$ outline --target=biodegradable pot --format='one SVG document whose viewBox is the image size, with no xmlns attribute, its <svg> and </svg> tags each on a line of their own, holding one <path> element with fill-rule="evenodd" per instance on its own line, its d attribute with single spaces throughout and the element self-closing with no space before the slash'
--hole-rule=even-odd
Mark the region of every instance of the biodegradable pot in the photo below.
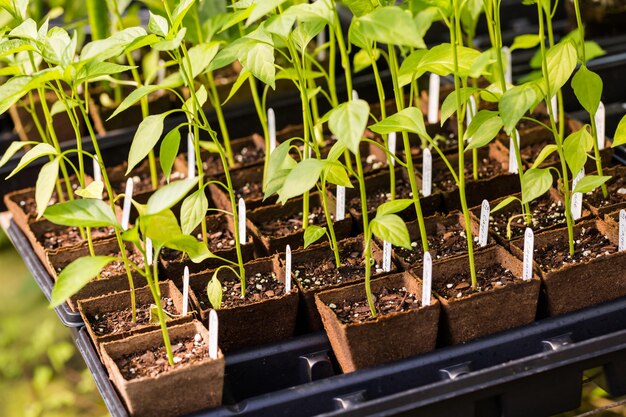
<svg viewBox="0 0 626 417">
<path fill-rule="evenodd" d="M 446 215 L 442 214 L 437 214 L 425 218 L 424 222 L 426 233 L 429 238 L 429 252 L 432 256 L 433 262 L 439 262 L 445 259 L 452 259 L 458 257 L 466 256 L 467 252 L 466 245 L 462 253 L 452 254 L 448 254 L 443 250 L 437 250 L 441 241 L 437 238 L 441 234 L 440 230 L 442 227 L 447 228 L 453 226 L 459 226 L 465 234 L 465 219 L 462 213 L 455 211 Z M 421 254 L 414 262 L 408 261 L 404 254 L 406 254 L 406 249 L 394 247 L 392 254 L 394 261 L 402 270 L 407 271 L 414 267 L 422 264 L 423 260 L 423 254 L 419 223 L 417 219 L 406 223 L 407 227 L 414 251 L 416 250 Z M 470 225 L 473 236 L 477 237 L 479 233 L 479 224 L 477 220 L 470 218 Z M 494 240 L 488 237 L 488 244 L 484 247 L 479 247 L 477 243 L 474 243 L 474 252 L 483 250 L 494 245 Z M 464 236 L 459 238 L 465 240 Z M 456 238 L 454 235 L 449 238 Z M 381 243 L 378 238 L 377 243 Z"/>
<path fill-rule="evenodd" d="M 255 166 L 230 172 L 232 184 L 235 196 L 235 204 L 242 196 L 246 204 L 246 211 L 254 210 L 260 206 L 274 204 L 277 200 L 277 196 L 272 196 L 264 200 L 262 188 L 263 170 L 263 165 Z M 210 195 L 215 205 L 218 209 L 225 210 L 229 212 L 233 211 L 228 193 L 219 185 L 213 183 L 208 185 Z M 226 183 L 225 178 L 221 177 L 219 181 Z"/>
<path fill-rule="evenodd" d="M 322 331 L 323 325 L 315 303 L 315 294 L 329 289 L 333 289 L 364 281 L 364 265 L 362 276 L 345 281 L 335 283 L 331 285 L 312 287 L 305 285 L 304 278 L 299 276 L 299 271 L 309 265 L 320 265 L 328 262 L 334 266 L 334 254 L 327 243 L 321 243 L 308 248 L 292 252 L 292 272 L 301 294 L 301 298 L 299 314 L 299 330 L 306 332 Z M 363 235 L 347 239 L 338 242 L 340 255 L 345 254 L 358 253 L 359 259 L 363 259 L 364 242 Z M 387 275 L 381 268 L 383 256 L 382 251 L 373 240 L 371 244 L 372 256 L 376 264 L 372 266 L 372 277 Z M 278 255 L 280 262 L 284 264 L 285 254 Z M 396 272 L 396 266 L 392 263 L 390 272 Z M 342 268 L 347 264 L 342 259 Z"/>
<path fill-rule="evenodd" d="M 225 363 L 223 354 L 219 350 L 217 359 L 206 358 L 199 362 L 191 364 L 182 364 L 155 377 L 142 377 L 130 380 L 125 379 L 118 365 L 120 360 L 128 356 L 139 356 L 152 349 L 163 346 L 162 333 L 159 330 L 132 336 L 128 338 L 103 344 L 101 348 L 103 361 L 111 379 L 124 401 L 132 417 L 146 417 L 155 416 L 172 417 L 184 415 L 200 410 L 219 406 L 221 404 Z M 168 332 L 172 343 L 179 339 L 193 338 L 195 334 L 200 334 L 204 340 L 209 340 L 209 332 L 199 321 L 168 327 Z"/>
<path fill-rule="evenodd" d="M 487 291 L 470 293 L 459 298 L 452 298 L 448 299 L 436 293 L 441 304 L 442 312 L 440 323 L 440 341 L 445 345 L 462 343 L 505 330 L 531 323 L 535 320 L 540 286 L 540 279 L 535 275 L 531 280 L 525 281 L 518 279 L 505 285 Z M 522 277 L 523 263 L 503 249 L 497 245 L 475 254 L 475 265 L 477 270 L 494 265 L 500 265 L 512 272 L 515 277 Z M 432 265 L 433 292 L 439 286 L 446 285 L 448 280 L 458 274 L 469 275 L 469 259 L 468 256 L 446 260 Z M 514 314 L 503 313 L 503 306 L 515 306 Z M 421 268 L 411 269 L 413 275 L 421 277 L 423 272 Z"/>
<path fill-rule="evenodd" d="M 356 302 L 365 300 L 365 292 L 362 284 L 355 284 L 318 293 L 315 297 L 317 307 L 334 353 L 344 373 L 406 358 L 434 350 L 436 345 L 439 315 L 439 304 L 435 298 L 431 297 L 431 305 L 405 311 L 378 315 L 375 320 L 358 323 L 342 324 L 329 304 L 338 304 L 345 301 Z M 421 300 L 422 286 L 416 278 L 407 273 L 399 273 L 376 279 L 371 282 L 372 293 L 377 293 L 385 287 L 405 288 Z"/>
<path fill-rule="evenodd" d="M 568 263 L 557 269 L 542 268 L 535 260 L 534 267 L 536 272 L 540 274 L 543 282 L 542 295 L 542 306 L 550 316 L 558 315 L 588 307 L 626 295 L 626 282 L 623 278 L 626 267 L 626 252 L 612 252 L 587 261 L 572 263 Z M 594 226 L 617 247 L 618 241 L 618 230 L 602 220 L 590 220 L 576 224 L 574 230 L 574 239 L 581 232 L 581 228 Z M 552 242 L 559 240 L 567 242 L 568 236 L 567 228 L 544 232 L 535 236 L 534 241 L 535 252 Z M 511 243 L 511 250 L 517 257 L 523 257 L 523 239 L 519 239 Z"/>
<path fill-rule="evenodd" d="M 612 168 L 603 169 L 603 175 L 613 177 L 606 183 L 608 194 L 608 198 L 604 198 L 601 188 L 598 188 L 592 192 L 591 196 L 584 195 L 583 202 L 589 209 L 593 215 L 601 217 L 609 213 L 626 207 L 626 166 L 617 166 Z"/>
<path fill-rule="evenodd" d="M 250 227 L 256 243 L 258 252 L 271 255 L 275 253 L 284 252 L 287 244 L 289 245 L 293 251 L 304 246 L 304 230 L 300 227 L 295 229 L 291 229 L 289 233 L 278 236 L 266 229 L 266 225 L 270 222 L 283 220 L 286 224 L 288 220 L 295 218 L 302 218 L 302 213 L 303 197 L 288 200 L 284 205 L 276 205 L 261 207 L 249 213 L 247 218 L 253 223 Z M 333 223 L 336 239 L 339 240 L 350 237 L 352 229 L 352 217 L 348 214 L 344 219 Z M 316 209 L 321 210 L 317 217 L 320 217 L 316 223 L 322 226 L 326 226 L 326 221 L 323 209 L 323 205 L 319 193 L 314 193 L 310 195 L 309 206 L 310 213 Z M 335 206 L 329 204 L 328 208 L 333 219 L 335 215 Z M 326 240 L 326 235 L 321 238 Z"/>
<path fill-rule="evenodd" d="M 225 264 L 225 262 L 217 258 L 209 258 L 199 263 L 191 262 L 187 254 L 170 249 L 165 248 L 160 256 L 160 260 L 163 271 L 163 277 L 171 280 L 178 285 L 182 285 L 182 279 L 185 267 L 189 268 L 190 273 L 197 273 L 209 269 L 213 269 Z M 206 216 L 207 232 L 209 243 L 209 249 L 213 254 L 231 261 L 237 262 L 237 254 L 235 245 L 228 248 L 223 249 L 216 246 L 210 237 L 214 233 L 222 233 L 226 230 L 233 236 L 231 240 L 234 240 L 234 226 L 232 217 L 224 213 L 220 213 L 215 215 Z M 246 242 L 241 245 L 242 261 L 247 262 L 254 258 L 253 229 L 251 222 L 247 220 L 247 225 Z M 192 234 L 200 240 L 202 237 L 201 226 L 198 226 Z"/>
<path fill-rule="evenodd" d="M 131 308 L 131 291 L 122 291 L 84 300 L 78 301 L 78 310 L 85 324 L 85 326 L 97 350 L 100 351 L 100 347 L 102 343 L 110 342 L 115 340 L 124 339 L 134 334 L 138 334 L 160 329 L 159 323 L 150 323 L 149 321 L 141 324 L 136 324 L 132 329 L 119 332 L 110 333 L 106 335 L 98 335 L 94 322 L 94 318 L 103 314 L 118 312 Z M 182 316 L 182 311 L 183 297 L 179 290 L 170 280 L 159 282 L 160 291 L 162 298 L 171 298 L 177 316 L 167 322 L 168 326 L 185 323 L 193 320 L 193 313 L 191 308 L 186 316 Z M 147 286 L 135 289 L 136 303 L 137 307 L 144 306 L 149 306 L 155 303 L 150 287 Z"/>
<path fill-rule="evenodd" d="M 221 308 L 216 310 L 220 321 L 219 332 L 220 346 L 224 352 L 228 352 L 284 340 L 294 337 L 299 299 L 298 288 L 294 284 L 290 293 L 272 297 L 259 301 L 251 301 L 239 306 Z M 207 322 L 211 307 L 206 294 L 208 282 L 212 279 L 214 271 L 206 271 L 201 273 L 190 276 L 190 297 L 197 308 L 203 322 Z M 276 257 L 258 259 L 244 265 L 246 276 L 250 277 L 259 274 L 274 273 L 278 281 L 284 284 L 285 280 L 284 269 L 280 267 Z M 218 279 L 223 283 L 227 281 L 239 281 L 238 277 L 229 269 L 221 269 L 218 274 Z"/>
</svg>

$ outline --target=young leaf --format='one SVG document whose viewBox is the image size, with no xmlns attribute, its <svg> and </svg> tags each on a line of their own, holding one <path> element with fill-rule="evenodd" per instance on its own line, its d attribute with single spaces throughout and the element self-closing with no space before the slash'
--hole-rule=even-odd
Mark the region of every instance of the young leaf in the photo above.
<svg viewBox="0 0 626 417">
<path fill-rule="evenodd" d="M 419 33 L 410 13 L 396 6 L 388 6 L 375 9 L 362 17 L 356 18 L 354 24 L 358 26 L 361 32 L 371 40 L 381 43 L 402 46 L 418 48 L 427 48 Z"/>
<path fill-rule="evenodd" d="M 144 215 L 140 216 L 140 227 L 144 236 L 150 238 L 153 242 L 155 248 L 164 246 L 166 242 L 181 236 L 184 236 L 179 225 L 176 217 L 171 210 L 167 209 L 154 214 Z"/>
<path fill-rule="evenodd" d="M 394 214 L 400 212 L 408 207 L 413 203 L 413 199 L 396 199 L 382 204 L 378 206 L 376 214 L 378 216 L 383 216 L 389 214 Z"/>
<path fill-rule="evenodd" d="M 304 247 L 306 248 L 317 241 L 326 234 L 326 228 L 315 225 L 308 225 L 304 233 Z"/>
<path fill-rule="evenodd" d="M 179 235 L 165 242 L 164 246 L 176 250 L 186 253 L 192 262 L 199 263 L 214 256 L 203 242 L 197 240 L 195 237 L 187 235 Z"/>
<path fill-rule="evenodd" d="M 510 48 L 511 53 L 512 52 L 517 49 L 530 49 L 534 48 L 539 45 L 540 39 L 537 34 L 523 34 L 515 37 L 514 41 Z"/>
<path fill-rule="evenodd" d="M 41 218 L 49 203 L 53 193 L 56 181 L 58 177 L 59 163 L 59 158 L 57 157 L 44 165 L 40 170 L 36 184 L 36 190 L 35 197 L 38 215 L 37 218 Z"/>
<path fill-rule="evenodd" d="M 579 192 L 582 193 L 586 193 L 590 192 L 599 187 L 611 178 L 611 176 L 587 175 L 577 182 L 575 189 L 572 191 L 575 193 Z"/>
<path fill-rule="evenodd" d="M 176 128 L 167 133 L 161 144 L 159 156 L 159 160 L 163 173 L 169 183 L 171 173 L 180 145 L 181 138 L 179 130 Z"/>
<path fill-rule="evenodd" d="M 389 242 L 393 245 L 402 247 L 411 250 L 411 242 L 409 233 L 406 225 L 402 219 L 396 214 L 386 214 L 381 216 L 377 216 L 371 221 L 370 226 L 372 233 L 379 238 Z"/>
<path fill-rule="evenodd" d="M 229 94 L 222 104 L 223 105 L 227 103 L 246 82 L 250 78 L 252 74 L 248 71 L 246 69 L 242 69 L 239 74 L 237 79 L 232 86 Z"/>
<path fill-rule="evenodd" d="M 213 275 L 211 280 L 207 283 L 207 295 L 209 300 L 211 304 L 211 307 L 217 310 L 221 308 L 222 301 L 223 289 L 221 283 L 217 277 L 218 270 L 216 270 Z"/>
<path fill-rule="evenodd" d="M 338 141 L 342 142 L 350 151 L 356 154 L 358 151 L 359 144 L 363 136 L 369 116 L 369 106 L 367 102 L 359 99 L 347 102 L 340 105 L 330 112 L 328 124 L 330 130 L 336 136 Z"/>
<path fill-rule="evenodd" d="M 83 227 L 106 227 L 110 226 L 119 227 L 118 221 L 111 207 L 106 203 L 98 199 L 84 199 L 80 200 L 74 200 L 56 204 L 47 208 L 44 214 L 47 220 L 55 224 L 66 226 Z"/>
<path fill-rule="evenodd" d="M 6 179 L 10 178 L 16 174 L 33 161 L 41 157 L 51 155 L 56 155 L 57 153 L 56 149 L 52 146 L 46 143 L 40 143 L 31 149 L 23 155 L 19 162 L 17 166 Z"/>
<path fill-rule="evenodd" d="M 283 186 L 279 192 L 279 202 L 283 203 L 293 197 L 300 195 L 314 187 L 317 182 L 326 162 L 315 159 L 305 159 L 296 165 L 287 176 L 283 185 Z"/>
<path fill-rule="evenodd" d="M 529 203 L 547 192 L 552 185 L 553 178 L 548 169 L 533 168 L 524 172 L 521 183 L 522 193 L 522 204 Z"/>
<path fill-rule="evenodd" d="M 158 324 L 160 323 L 159 312 L 157 305 L 153 304 L 151 304 L 149 308 L 149 323 L 154 324 Z M 164 321 L 167 322 L 172 320 L 172 316 L 166 311 L 162 309 Z"/>
<path fill-rule="evenodd" d="M 612 146 L 613 147 L 622 146 L 620 145 L 626 144 L 626 114 L 620 121 L 616 129 Z"/>
<path fill-rule="evenodd" d="M 102 269 L 110 263 L 118 259 L 110 256 L 90 256 L 76 259 L 66 267 L 59 275 L 52 291 L 51 296 L 51 307 L 56 307 L 60 305 L 79 291 L 88 283 L 98 275 Z"/>
<path fill-rule="evenodd" d="M 324 169 L 325 180 L 330 183 L 342 186 L 349 188 L 354 188 L 347 173 L 345 168 L 342 165 L 333 163 L 327 163 Z"/>
<path fill-rule="evenodd" d="M 134 136 L 128 158 L 128 167 L 126 173 L 127 176 L 149 153 L 155 146 L 160 138 L 163 130 L 163 123 L 167 113 L 164 113 L 156 115 L 151 115 L 142 120 Z"/>
<path fill-rule="evenodd" d="M 597 74 L 591 71 L 584 65 L 582 65 L 572 79 L 571 84 L 574 92 L 578 100 L 585 110 L 592 115 L 595 115 L 601 99 L 603 84 L 601 77 Z"/>
<path fill-rule="evenodd" d="M 192 78 L 196 78 L 200 73 L 204 72 L 216 55 L 220 46 L 220 42 L 212 42 L 208 43 L 204 43 L 196 45 L 188 50 L 189 58 L 191 62 L 192 72 Z"/>
<path fill-rule="evenodd" d="M 584 127 L 570 134 L 565 140 L 563 146 L 563 150 L 567 165 L 573 175 L 577 175 L 584 166 L 588 157 L 587 152 L 593 145 L 593 139 L 587 130 L 586 125 Z"/>
<path fill-rule="evenodd" d="M 24 147 L 28 145 L 32 145 L 38 143 L 33 141 L 15 141 L 10 144 L 8 148 L 0 160 L 0 167 L 4 166 L 9 160 L 14 155 Z"/>
<path fill-rule="evenodd" d="M 500 131 L 503 126 L 503 123 L 497 112 L 494 112 L 486 110 L 480 110 L 472 120 L 467 130 L 464 135 L 464 140 L 471 139 L 466 148 L 467 149 L 476 149 L 486 145 L 493 140 Z"/>
<path fill-rule="evenodd" d="M 535 89 L 530 84 L 524 84 L 522 85 L 513 87 L 505 92 L 502 96 L 499 105 L 499 110 L 503 125 L 504 128 L 507 134 L 510 136 L 519 121 L 534 104 L 537 98 Z"/>
<path fill-rule="evenodd" d="M 174 206 L 188 194 L 192 188 L 198 184 L 198 179 L 185 179 L 183 180 L 173 182 L 157 190 L 149 199 L 147 203 L 147 209 L 146 214 L 148 215 L 155 214 L 168 209 Z"/>
<path fill-rule="evenodd" d="M 172 24 L 172 28 L 176 28 L 182 23 L 183 19 L 194 3 L 194 0 L 181 0 L 173 11 L 172 14 L 173 23 Z"/>
<path fill-rule="evenodd" d="M 154 14 L 149 11 L 149 21 L 148 28 L 149 32 L 156 34 L 162 37 L 166 37 L 169 32 L 169 26 L 166 18 L 159 15 Z"/>
<path fill-rule="evenodd" d="M 554 144 L 549 144 L 544 147 L 536 158 L 532 166 L 532 168 L 536 168 L 540 166 L 543 161 L 554 152 L 557 150 L 557 146 Z"/>
<path fill-rule="evenodd" d="M 88 199 L 101 199 L 103 195 L 104 185 L 102 181 L 92 181 L 88 186 L 83 189 L 79 189 L 75 191 L 75 194 L 83 198 Z"/>
<path fill-rule="evenodd" d="M 271 12 L 277 7 L 287 0 L 255 0 L 252 6 L 253 8 L 247 21 L 246 22 L 246 26 L 249 26 L 256 21 L 267 15 Z"/>
<path fill-rule="evenodd" d="M 441 114 L 440 116 L 441 120 L 440 122 L 442 126 L 448 118 L 456 112 L 456 97 L 458 93 L 461 98 L 461 102 L 464 103 L 468 102 L 470 96 L 472 96 L 479 89 L 471 87 L 462 87 L 458 89 L 460 90 L 455 90 L 448 94 L 444 100 L 441 107 Z"/>
<path fill-rule="evenodd" d="M 496 205 L 497 206 L 490 210 L 491 214 L 505 207 L 514 201 L 520 201 L 518 198 L 513 196 L 509 196 Z"/>
<path fill-rule="evenodd" d="M 567 81 L 569 79 L 575 68 L 577 63 L 577 53 L 574 45 L 571 41 L 569 42 L 559 43 L 549 49 L 546 54 L 547 66 L 547 76 L 549 83 L 549 97 L 553 97 Z"/>
<path fill-rule="evenodd" d="M 370 129 L 375 132 L 381 134 L 388 134 L 394 132 L 400 132 L 404 131 L 421 135 L 425 135 L 426 133 L 423 116 L 420 110 L 416 107 L 407 107 L 401 111 L 390 116 L 373 125 L 370 126 Z"/>
<path fill-rule="evenodd" d="M 180 216 L 181 220 L 181 228 L 183 233 L 187 235 L 191 234 L 194 230 L 202 221 L 205 217 L 208 209 L 209 204 L 205 192 L 204 188 L 203 188 L 196 191 L 186 198 L 182 203 Z"/>
</svg>

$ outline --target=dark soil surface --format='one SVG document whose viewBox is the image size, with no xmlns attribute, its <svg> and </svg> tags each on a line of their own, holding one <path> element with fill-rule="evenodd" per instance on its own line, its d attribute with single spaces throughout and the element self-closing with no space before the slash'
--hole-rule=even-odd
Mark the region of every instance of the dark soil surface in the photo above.
<svg viewBox="0 0 626 417">
<path fill-rule="evenodd" d="M 497 287 L 504 286 L 515 281 L 521 281 L 521 279 L 514 276 L 512 272 L 498 264 L 494 264 L 476 271 L 478 287 L 476 291 L 481 292 L 491 290 Z M 459 273 L 445 280 L 437 282 L 433 281 L 433 290 L 446 299 L 454 299 L 469 295 L 474 292 L 471 287 L 471 280 L 469 271 L 465 272 Z"/>
<path fill-rule="evenodd" d="M 571 263 L 579 263 L 586 262 L 600 256 L 615 253 L 618 247 L 614 244 L 595 227 L 583 227 L 579 234 L 575 235 L 575 252 L 573 256 L 569 256 L 569 245 L 567 236 L 563 236 L 553 239 L 546 245 L 541 246 L 537 245 L 535 247 L 534 261 L 539 265 L 541 269 L 547 272 L 552 270 L 559 269 L 564 265 Z"/>
<path fill-rule="evenodd" d="M 521 147 L 520 155 L 522 160 L 527 163 L 532 164 L 543 149 L 547 144 L 546 142 L 537 144 L 524 146 Z M 558 152 L 553 152 L 544 160 L 543 164 L 550 164 L 555 163 L 559 161 Z"/>
<path fill-rule="evenodd" d="M 263 199 L 264 195 L 262 188 L 261 179 L 259 179 L 259 182 L 249 182 L 240 187 L 235 189 L 235 196 L 237 200 L 240 198 L 244 198 L 244 200 L 257 200 Z"/>
<path fill-rule="evenodd" d="M 170 366 L 167 359 L 167 354 L 164 346 L 152 348 L 146 352 L 125 356 L 116 360 L 116 363 L 125 379 L 130 380 L 142 377 L 155 377 L 171 370 L 207 360 L 208 356 L 208 347 L 205 341 L 200 334 L 186 338 L 174 339 L 171 344 L 174 357 L 175 366 Z"/>
<path fill-rule="evenodd" d="M 436 226 L 436 233 L 428 236 L 429 251 L 433 259 L 441 259 L 450 256 L 463 254 L 467 252 L 467 246 L 465 230 L 459 223 L 446 224 L 440 221 Z M 413 249 L 409 250 L 399 247 L 394 247 L 395 254 L 403 259 L 408 265 L 421 265 L 423 261 L 423 257 L 424 253 L 421 241 L 413 241 L 411 245 Z"/>
<path fill-rule="evenodd" d="M 141 194 L 145 192 L 155 191 L 152 186 L 151 177 L 149 169 L 140 169 L 130 173 L 129 177 L 133 179 L 133 195 Z M 125 192 L 127 178 L 122 181 L 111 184 L 115 193 L 120 194 Z M 170 177 L 170 181 L 172 181 L 183 178 L 183 174 L 173 170 Z M 158 180 L 158 186 L 160 187 L 167 184 L 167 178 L 159 173 Z"/>
<path fill-rule="evenodd" d="M 35 194 L 34 193 L 27 195 L 21 200 L 16 202 L 28 217 L 28 221 L 29 223 L 37 219 L 37 210 L 35 198 Z M 50 206 L 59 202 L 58 195 L 56 191 L 54 191 L 49 203 Z M 72 184 L 73 191 L 79 188 L 78 184 Z M 65 201 L 69 201 L 67 195 L 64 191 Z"/>
<path fill-rule="evenodd" d="M 267 222 L 259 223 L 259 229 L 266 237 L 274 237 L 276 238 L 290 235 L 298 231 L 302 230 L 302 212 L 298 212 L 288 216 L 276 217 L 268 220 Z M 322 226 L 326 225 L 326 218 L 322 207 L 320 206 L 310 208 L 308 220 L 308 225 L 317 225 Z"/>
<path fill-rule="evenodd" d="M 74 246 L 88 240 L 82 238 L 79 228 L 73 227 L 69 227 L 61 231 L 57 232 L 50 231 L 42 234 L 44 235 L 36 237 L 45 249 L 49 249 L 52 250 Z M 115 235 L 115 229 L 111 227 L 109 228 L 92 228 L 91 233 L 92 239 L 99 239 Z"/>
<path fill-rule="evenodd" d="M 614 176 L 607 184 L 608 197 L 605 200 L 601 188 L 599 188 L 590 193 L 586 193 L 584 200 L 591 205 L 598 208 L 626 202 L 626 177 L 621 176 L 619 177 Z"/>
<path fill-rule="evenodd" d="M 235 248 L 235 238 L 227 223 L 222 223 L 220 228 L 217 230 L 208 230 L 207 233 L 208 247 L 211 252 L 216 253 L 214 252 L 229 250 Z M 168 261 L 173 261 L 181 259 L 182 252 L 164 247 L 161 252 L 161 259 Z M 200 233 L 195 236 L 200 242 L 202 239 L 202 234 Z"/>
<path fill-rule="evenodd" d="M 100 279 L 107 279 L 122 276 L 126 276 L 126 270 L 124 264 L 121 260 L 109 263 L 100 273 Z M 127 249 L 126 254 L 129 260 L 134 263 L 140 268 L 143 268 L 144 264 L 144 260 L 141 254 L 128 250 Z M 121 252 L 117 251 L 112 253 L 107 254 L 104 256 L 109 256 L 121 258 Z M 57 272 L 60 273 L 62 270 L 62 268 L 57 268 Z"/>
<path fill-rule="evenodd" d="M 87 317 L 92 326 L 93 330 L 97 336 L 102 336 L 130 331 L 138 327 L 150 324 L 150 309 L 151 304 L 136 305 L 136 322 L 132 324 L 132 313 L 131 306 L 125 309 Z M 161 300 L 161 305 L 166 312 L 171 315 L 176 315 L 181 314 L 176 309 L 171 299 L 164 296 Z"/>
<path fill-rule="evenodd" d="M 444 166 L 439 169 L 433 169 L 433 188 L 441 191 L 448 192 L 457 190 L 457 185 L 452 175 L 446 166 Z M 485 179 L 493 177 L 500 174 L 507 173 L 500 162 L 490 158 L 483 158 L 479 160 L 478 173 L 478 179 Z M 473 165 L 471 157 L 467 157 L 465 167 L 465 177 L 467 181 L 471 181 L 474 179 L 473 174 Z"/>
<path fill-rule="evenodd" d="M 380 292 L 373 294 L 375 308 L 378 314 L 383 316 L 387 314 L 415 309 L 421 307 L 421 296 L 408 292 L 405 287 L 399 288 L 390 288 L 384 287 Z M 350 302 L 345 300 L 338 305 L 332 304 L 328 305 L 336 314 L 340 322 L 344 324 L 359 323 L 376 320 L 372 315 L 367 300 L 365 299 L 355 302 Z"/>
<path fill-rule="evenodd" d="M 230 281 L 226 280 L 222 282 L 222 288 L 223 292 L 221 309 L 236 307 L 282 296 L 285 290 L 284 284 L 276 279 L 276 275 L 273 273 L 258 273 L 254 275 L 246 275 L 246 293 L 245 298 L 241 298 L 241 283 L 237 280 Z M 198 301 L 202 309 L 207 309 L 212 307 L 207 294 L 206 287 L 198 289 L 197 293 Z"/>
<path fill-rule="evenodd" d="M 375 191 L 367 193 L 367 201 L 368 211 L 371 212 L 375 211 L 378 206 L 391 200 L 391 193 L 389 193 L 389 186 L 385 187 Z M 403 179 L 402 177 L 396 176 L 396 199 L 409 198 L 413 197 L 410 184 L 408 181 Z M 355 210 L 357 213 L 361 213 L 361 200 L 359 196 L 357 196 L 350 199 L 346 202 L 346 208 Z"/>
<path fill-rule="evenodd" d="M 258 148 L 251 143 L 250 146 L 243 147 L 237 151 L 233 150 L 233 155 L 236 166 L 247 165 L 258 162 L 262 162 L 265 157 L 265 150 Z M 223 173 L 224 171 L 223 165 L 219 154 L 215 153 L 203 153 L 203 166 L 204 174 L 214 176 Z"/>
<path fill-rule="evenodd" d="M 532 230 L 536 231 L 557 225 L 566 223 L 564 207 L 561 201 L 554 202 L 547 194 L 530 203 L 530 209 L 532 213 Z M 524 235 L 525 230 L 527 226 L 524 220 L 521 216 L 522 210 L 520 204 L 515 202 L 509 207 L 515 207 L 515 210 L 501 210 L 491 214 L 490 219 L 490 229 L 500 236 L 506 239 L 511 240 Z M 508 236 L 507 225 L 510 220 L 511 237 Z M 514 216 L 518 216 L 512 219 L 510 219 Z"/>
</svg>

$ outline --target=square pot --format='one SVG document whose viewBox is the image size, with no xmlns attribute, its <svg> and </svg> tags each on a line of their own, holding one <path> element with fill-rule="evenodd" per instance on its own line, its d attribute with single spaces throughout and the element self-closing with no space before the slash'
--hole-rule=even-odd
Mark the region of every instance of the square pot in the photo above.
<svg viewBox="0 0 626 417">
<path fill-rule="evenodd" d="M 129 356 L 140 356 L 149 351 L 163 346 L 162 333 L 159 330 L 132 336 L 128 338 L 103 344 L 101 349 L 103 360 L 110 377 L 125 403 L 132 417 L 146 417 L 155 416 L 172 417 L 184 415 L 208 408 L 216 407 L 221 404 L 225 363 L 223 354 L 219 350 L 217 359 L 209 359 L 207 351 L 205 359 L 190 364 L 182 363 L 156 376 L 145 376 L 133 379 L 126 379 L 120 367 L 121 360 Z M 200 334 L 204 342 L 209 340 L 209 332 L 199 321 L 168 327 L 169 336 L 173 346 L 179 340 L 193 339 L 195 334 Z"/>
<path fill-rule="evenodd" d="M 262 183 L 264 166 L 260 165 L 234 171 L 230 173 L 233 187 L 235 194 L 235 203 L 242 197 L 246 204 L 246 210 L 250 211 L 264 205 L 274 204 L 277 200 L 277 196 L 272 196 L 264 200 L 264 194 L 262 190 Z M 210 184 L 208 187 L 211 197 L 216 207 L 220 209 L 232 212 L 231 203 L 227 192 L 220 186 L 216 184 Z M 225 183 L 225 178 L 220 176 L 219 180 Z"/>
<path fill-rule="evenodd" d="M 315 295 L 316 304 L 335 355 L 344 373 L 406 358 L 434 350 L 436 345 L 439 314 L 439 302 L 433 297 L 430 305 L 404 311 L 383 314 L 379 312 L 376 319 L 369 321 L 345 324 L 341 322 L 331 305 L 337 306 L 345 302 L 366 302 L 364 284 L 356 284 L 321 292 Z M 417 300 L 421 300 L 422 286 L 416 278 L 407 273 L 398 273 L 370 281 L 373 294 L 378 294 L 385 288 L 404 288 L 415 296 Z"/>
<path fill-rule="evenodd" d="M 442 312 L 440 323 L 440 340 L 445 345 L 462 343 L 533 322 L 536 316 L 540 282 L 537 276 L 527 281 L 521 279 L 523 267 L 522 262 L 498 245 L 474 254 L 476 270 L 497 266 L 507 269 L 515 276 L 516 280 L 483 291 L 471 292 L 460 297 L 445 298 L 440 288 L 445 288 L 452 279 L 460 274 L 466 279 L 470 276 L 469 260 L 467 256 L 434 263 L 432 268 L 433 290 L 441 304 Z M 422 277 L 422 268 L 417 268 L 410 271 L 416 276 Z M 515 306 L 515 314 L 510 314 L 509 306 Z"/>
<path fill-rule="evenodd" d="M 607 301 L 626 295 L 626 282 L 623 278 L 623 272 L 626 268 L 626 252 L 617 252 L 618 238 L 618 230 L 601 220 L 589 220 L 574 225 L 574 238 L 578 240 L 583 227 L 587 230 L 593 226 L 610 241 L 611 249 L 607 249 L 609 253 L 590 259 L 584 259 L 579 262 L 573 263 L 569 262 L 556 269 L 540 265 L 536 258 L 537 253 L 545 251 L 547 247 L 558 242 L 568 242 L 568 233 L 566 228 L 549 231 L 536 235 L 534 239 L 535 257 L 534 265 L 535 271 L 539 273 L 543 282 L 543 303 L 547 313 L 551 316 L 562 314 Z M 511 249 L 517 257 L 523 257 L 523 239 L 511 242 Z"/>
<path fill-rule="evenodd" d="M 608 199 L 603 198 L 601 187 L 583 196 L 583 202 L 588 207 L 592 214 L 602 217 L 603 215 L 626 207 L 626 166 L 617 166 L 612 168 L 603 169 L 603 175 L 608 175 L 612 177 L 606 184 L 608 193 Z"/>
<path fill-rule="evenodd" d="M 132 335 L 160 329 L 159 324 L 149 322 L 149 306 L 155 302 L 150 287 L 135 288 L 135 293 L 138 318 L 138 323 L 134 325 L 130 324 L 120 329 L 113 329 L 113 332 L 106 334 L 100 331 L 97 322 L 104 314 L 111 314 L 128 311 L 130 318 L 131 304 L 131 291 L 117 292 L 93 298 L 78 301 L 78 309 L 88 332 L 98 352 L 101 344 L 115 340 L 127 338 Z M 168 280 L 159 283 L 161 297 L 171 299 L 172 303 L 172 314 L 181 317 L 175 317 L 168 321 L 168 326 L 184 323 L 193 320 L 192 310 L 185 316 L 181 316 L 182 312 L 183 296 L 173 283 Z M 141 309 L 143 305 L 147 309 Z M 148 310 L 143 312 L 138 310 Z"/>
<path fill-rule="evenodd" d="M 299 299 L 297 286 L 293 283 L 291 292 L 287 294 L 274 295 L 264 299 L 246 301 L 244 304 L 233 306 L 223 306 L 227 299 L 228 293 L 223 297 L 222 308 L 216 309 L 220 324 L 219 329 L 220 347 L 226 352 L 257 346 L 287 339 L 294 336 Z M 212 278 L 214 271 L 206 271 L 201 273 L 190 276 L 190 297 L 198 310 L 203 322 L 207 322 L 212 307 L 207 296 L 207 284 Z M 278 281 L 284 285 L 285 279 L 284 269 L 280 268 L 276 256 L 257 260 L 244 264 L 248 288 L 252 287 L 251 277 L 273 273 Z M 224 287 L 226 282 L 239 283 L 239 278 L 229 269 L 223 269 L 219 271 L 218 278 Z M 237 291 L 233 296 L 240 298 Z"/>
</svg>

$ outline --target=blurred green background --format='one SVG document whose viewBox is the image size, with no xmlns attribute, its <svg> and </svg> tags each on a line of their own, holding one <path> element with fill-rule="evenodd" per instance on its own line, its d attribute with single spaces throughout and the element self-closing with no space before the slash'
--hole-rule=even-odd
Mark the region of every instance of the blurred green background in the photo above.
<svg viewBox="0 0 626 417">
<path fill-rule="evenodd" d="M 61 324 L 53 310 L 48 309 L 47 302 L 9 241 L 0 229 L 0 417 L 36 417 L 109 416 L 92 378 L 72 341 L 70 331 Z M 583 401 L 580 409 L 560 415 L 559 417 L 570 417 L 611 404 L 617 399 L 608 398 L 607 394 L 592 381 L 584 385 Z M 626 405 L 593 414 L 599 416 L 626 416 Z"/>
</svg>

